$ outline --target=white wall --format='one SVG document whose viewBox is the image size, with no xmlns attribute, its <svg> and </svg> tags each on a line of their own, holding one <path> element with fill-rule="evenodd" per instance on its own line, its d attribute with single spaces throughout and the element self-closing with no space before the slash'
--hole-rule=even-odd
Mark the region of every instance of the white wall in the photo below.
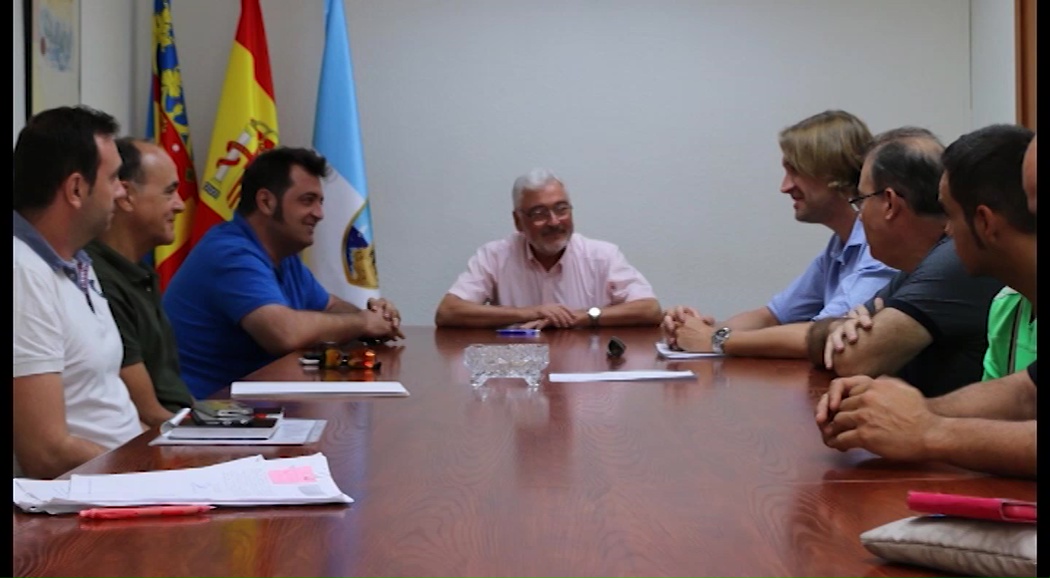
<svg viewBox="0 0 1050 578">
<path fill-rule="evenodd" d="M 1017 123 L 1016 106 L 1016 72 L 1015 11 L 1014 2 L 1003 0 L 971 0 L 971 61 L 973 111 L 972 126 L 976 128 L 996 123 Z"/>
<path fill-rule="evenodd" d="M 1012 118 L 1014 103 L 970 86 L 986 70 L 1013 69 L 1000 47 L 1013 44 L 1013 31 L 1002 28 L 1002 1 L 974 0 L 979 6 L 953 0 L 634 1 L 618 0 L 537 1 L 526 3 L 445 0 L 439 2 L 346 0 L 382 289 L 402 310 L 407 324 L 431 324 L 434 306 L 479 244 L 512 231 L 509 188 L 516 175 L 543 164 L 562 174 L 577 207 L 576 224 L 579 232 L 619 243 L 629 259 L 647 275 L 664 304 L 689 303 L 719 317 L 762 304 L 796 275 L 825 243 L 830 232 L 820 226 L 795 224 L 788 200 L 776 190 L 781 178 L 776 134 L 782 127 L 827 108 L 845 108 L 866 120 L 874 132 L 905 124 L 927 125 L 948 143 L 984 118 Z M 310 145 L 323 35 L 323 0 L 263 1 L 283 145 Z M 172 10 L 197 165 L 203 164 L 239 11 L 237 0 L 178 0 Z M 133 0 L 130 63 L 119 59 L 84 83 L 130 84 L 130 102 L 116 86 L 108 88 L 115 108 L 130 107 L 129 133 L 143 134 L 148 88 L 151 1 Z M 123 14 L 108 14 L 109 24 L 85 18 L 85 23 L 115 36 L 129 30 Z M 85 94 L 103 95 L 99 88 L 85 86 Z M 99 50 L 118 49 L 103 39 Z M 985 40 L 971 46 L 971 32 Z"/>
</svg>

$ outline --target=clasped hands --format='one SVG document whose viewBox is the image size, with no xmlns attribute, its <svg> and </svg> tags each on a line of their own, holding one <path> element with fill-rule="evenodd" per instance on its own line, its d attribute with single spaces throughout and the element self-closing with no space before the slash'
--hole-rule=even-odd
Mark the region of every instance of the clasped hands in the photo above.
<svg viewBox="0 0 1050 578">
<path fill-rule="evenodd" d="M 405 337 L 400 328 L 400 314 L 397 308 L 390 302 L 383 298 L 369 298 L 366 302 L 365 319 L 366 317 L 365 337 L 378 338 L 385 340 L 401 339 Z"/>
<path fill-rule="evenodd" d="M 696 353 L 712 351 L 712 337 L 716 330 L 714 317 L 702 315 L 693 308 L 685 306 L 677 306 L 665 311 L 661 326 L 667 345 L 674 349 Z"/>
<path fill-rule="evenodd" d="M 864 304 L 859 304 L 849 311 L 846 317 L 837 324 L 832 326 L 826 338 L 823 358 L 825 367 L 833 370 L 834 355 L 844 351 L 847 345 L 852 345 L 858 342 L 862 330 L 866 331 L 872 329 L 874 315 L 884 308 L 884 301 L 880 298 L 874 298 L 874 311 L 869 311 Z"/>
<path fill-rule="evenodd" d="M 843 451 L 855 448 L 864 448 L 885 458 L 906 461 L 922 461 L 933 459 L 927 441 L 937 425 L 943 418 L 931 412 L 920 390 L 899 379 L 890 377 L 873 378 L 860 375 L 835 379 L 816 404 L 815 420 L 826 446 Z"/>
<path fill-rule="evenodd" d="M 516 326 L 525 329 L 543 329 L 548 327 L 561 328 L 569 328 L 584 325 L 587 320 L 587 315 L 585 310 L 574 311 L 562 304 L 544 304 L 527 309 L 527 313 L 532 319 Z"/>
</svg>

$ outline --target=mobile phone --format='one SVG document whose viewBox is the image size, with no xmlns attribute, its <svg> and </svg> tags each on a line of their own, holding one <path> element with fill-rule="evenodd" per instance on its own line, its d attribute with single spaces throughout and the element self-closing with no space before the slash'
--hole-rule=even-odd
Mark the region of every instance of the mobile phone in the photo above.
<svg viewBox="0 0 1050 578">
<path fill-rule="evenodd" d="M 241 418 L 246 417 L 250 418 L 254 413 L 254 409 L 250 406 L 234 400 L 203 400 L 196 402 L 193 406 L 194 413 L 200 413 L 202 417 L 221 418 Z"/>
<path fill-rule="evenodd" d="M 204 413 L 194 408 L 191 414 L 194 424 L 205 426 L 247 426 L 253 419 L 253 415 L 225 416 L 216 416 Z"/>
</svg>

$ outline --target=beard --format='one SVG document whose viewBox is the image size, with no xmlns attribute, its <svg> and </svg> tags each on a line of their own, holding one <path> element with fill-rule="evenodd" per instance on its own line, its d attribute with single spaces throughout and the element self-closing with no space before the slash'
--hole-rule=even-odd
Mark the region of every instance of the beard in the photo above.
<svg viewBox="0 0 1050 578">
<path fill-rule="evenodd" d="M 559 253 L 565 249 L 571 236 L 572 232 L 571 228 L 558 226 L 560 227 L 554 227 L 546 228 L 534 239 L 530 241 L 535 253 L 545 256 L 553 256 Z"/>
</svg>

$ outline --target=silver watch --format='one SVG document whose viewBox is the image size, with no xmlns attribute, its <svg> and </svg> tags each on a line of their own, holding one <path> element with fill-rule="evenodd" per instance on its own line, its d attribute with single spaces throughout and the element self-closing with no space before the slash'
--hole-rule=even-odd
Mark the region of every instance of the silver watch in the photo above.
<svg viewBox="0 0 1050 578">
<path fill-rule="evenodd" d="M 591 327 L 597 327 L 599 323 L 599 318 L 602 312 L 601 308 L 595 306 L 588 309 L 587 313 L 589 321 Z"/>
<path fill-rule="evenodd" d="M 713 352 L 719 354 L 725 354 L 723 347 L 732 330 L 727 327 L 722 327 L 713 333 L 711 343 Z"/>
</svg>

